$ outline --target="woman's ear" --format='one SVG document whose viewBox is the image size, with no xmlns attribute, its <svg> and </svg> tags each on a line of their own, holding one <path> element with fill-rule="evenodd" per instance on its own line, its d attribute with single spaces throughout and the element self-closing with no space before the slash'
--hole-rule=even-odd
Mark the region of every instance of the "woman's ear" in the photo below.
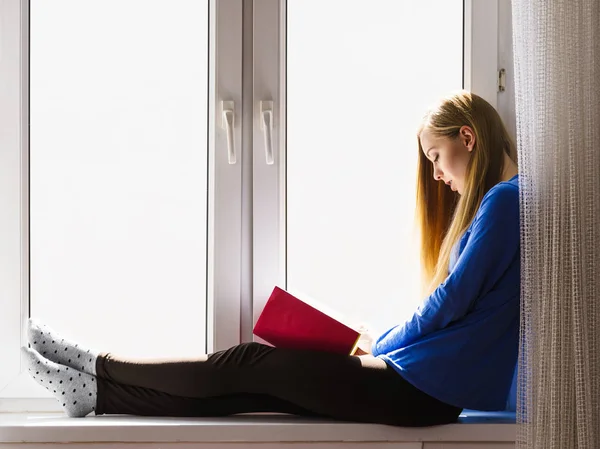
<svg viewBox="0 0 600 449">
<path fill-rule="evenodd" d="M 459 134 L 461 141 L 465 146 L 470 153 L 473 150 L 476 138 L 472 128 L 464 124 L 459 130 Z"/>
</svg>

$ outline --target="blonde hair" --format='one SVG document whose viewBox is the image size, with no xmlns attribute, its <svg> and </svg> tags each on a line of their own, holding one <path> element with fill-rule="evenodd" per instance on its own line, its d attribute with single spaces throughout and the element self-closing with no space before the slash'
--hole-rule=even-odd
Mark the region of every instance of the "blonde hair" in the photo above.
<svg viewBox="0 0 600 449">
<path fill-rule="evenodd" d="M 443 99 L 425 115 L 417 133 L 418 148 L 419 152 L 416 197 L 416 225 L 420 235 L 422 283 L 422 293 L 427 297 L 448 277 L 449 260 L 452 249 L 471 223 L 485 194 L 500 181 L 504 167 L 504 152 L 517 164 L 516 147 L 496 110 L 484 99 L 472 93 L 460 91 Z M 428 129 L 435 137 L 458 138 L 460 128 L 465 125 L 471 126 L 475 135 L 475 141 L 471 157 L 467 165 L 463 194 L 459 195 L 446 186 L 444 182 L 434 180 L 432 164 L 424 155 L 420 137 L 424 129 Z"/>
</svg>

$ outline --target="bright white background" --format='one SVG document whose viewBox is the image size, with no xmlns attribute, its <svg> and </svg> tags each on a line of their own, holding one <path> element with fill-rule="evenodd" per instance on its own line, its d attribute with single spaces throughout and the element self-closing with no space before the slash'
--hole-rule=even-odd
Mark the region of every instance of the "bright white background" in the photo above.
<svg viewBox="0 0 600 449">
<path fill-rule="evenodd" d="M 178 0 L 176 7 L 166 7 L 163 0 L 111 0 L 100 2 L 31 0 L 30 158 L 31 314 L 70 337 L 101 350 L 109 350 L 132 356 L 187 356 L 205 352 L 206 299 L 207 95 L 208 3 L 204 1 Z"/>
<path fill-rule="evenodd" d="M 351 323 L 366 322 L 379 331 L 401 322 L 411 314 L 422 299 L 419 295 L 419 253 L 413 237 L 417 151 L 416 128 L 425 110 L 441 96 L 462 87 L 463 59 L 463 0 L 438 0 L 414 1 L 380 0 L 367 3 L 361 0 L 288 0 L 287 143 L 287 249 L 288 289 L 305 294 L 337 311 Z"/>
</svg>

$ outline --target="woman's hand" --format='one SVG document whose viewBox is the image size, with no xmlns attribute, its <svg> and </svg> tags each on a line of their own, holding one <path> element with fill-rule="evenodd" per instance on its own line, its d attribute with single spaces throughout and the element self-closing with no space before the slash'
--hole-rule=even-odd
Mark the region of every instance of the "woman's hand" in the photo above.
<svg viewBox="0 0 600 449">
<path fill-rule="evenodd" d="M 370 330 L 368 325 L 364 324 L 361 324 L 356 327 L 356 329 L 360 334 L 355 351 L 354 351 L 353 355 L 365 355 L 372 354 L 372 344 L 374 343 L 375 339 Z"/>
<path fill-rule="evenodd" d="M 367 355 L 371 354 L 370 352 L 366 352 L 359 347 L 358 346 L 353 354 L 353 355 L 358 356 L 363 355 Z"/>
</svg>

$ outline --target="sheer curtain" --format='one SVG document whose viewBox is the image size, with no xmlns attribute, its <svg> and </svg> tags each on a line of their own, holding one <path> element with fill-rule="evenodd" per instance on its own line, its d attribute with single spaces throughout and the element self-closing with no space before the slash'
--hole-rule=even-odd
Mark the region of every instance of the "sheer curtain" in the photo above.
<svg viewBox="0 0 600 449">
<path fill-rule="evenodd" d="M 596 0 L 512 0 L 518 152 L 520 169 L 522 238 L 522 306 L 517 419 L 519 448 L 600 448 L 600 108 L 600 2 Z"/>
</svg>

